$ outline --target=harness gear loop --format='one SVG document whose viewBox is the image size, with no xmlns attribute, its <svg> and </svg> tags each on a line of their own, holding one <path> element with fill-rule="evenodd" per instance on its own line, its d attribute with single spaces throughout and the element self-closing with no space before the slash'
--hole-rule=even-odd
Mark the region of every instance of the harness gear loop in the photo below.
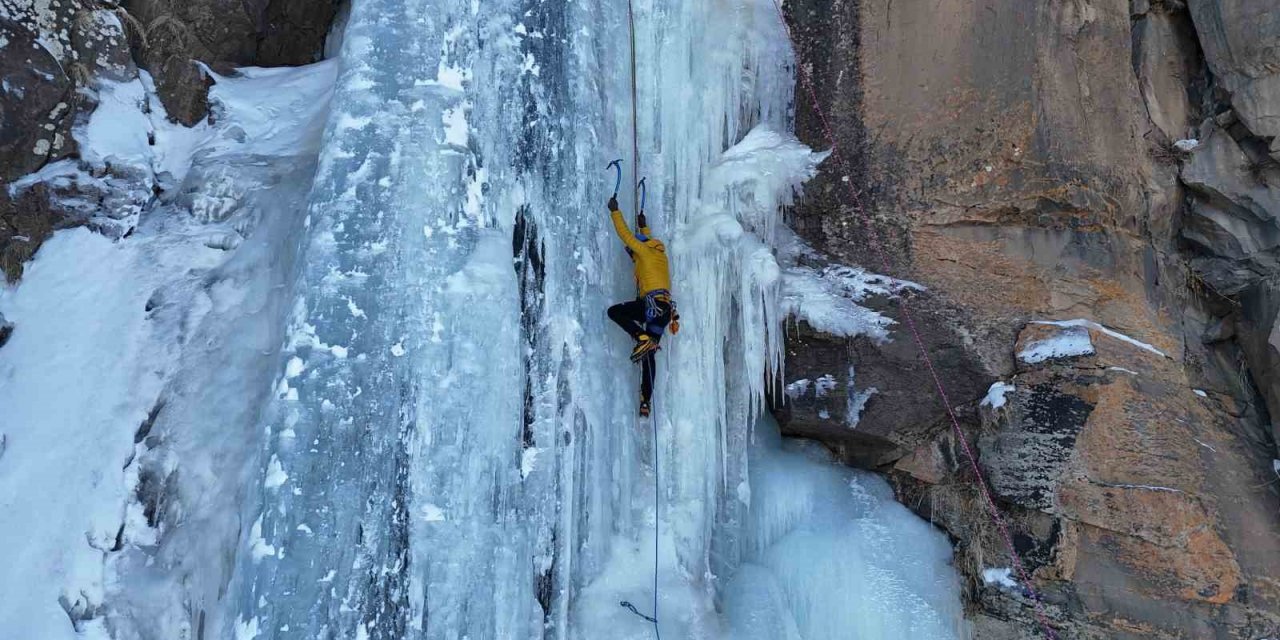
<svg viewBox="0 0 1280 640">
<path fill-rule="evenodd" d="M 652 335 L 662 336 L 666 328 L 670 328 L 673 335 L 679 333 L 679 317 L 676 305 L 667 289 L 657 289 L 649 292 L 644 296 L 646 320 L 646 331 Z M 662 305 L 667 307 L 670 318 L 666 327 L 655 322 L 664 312 Z"/>
</svg>

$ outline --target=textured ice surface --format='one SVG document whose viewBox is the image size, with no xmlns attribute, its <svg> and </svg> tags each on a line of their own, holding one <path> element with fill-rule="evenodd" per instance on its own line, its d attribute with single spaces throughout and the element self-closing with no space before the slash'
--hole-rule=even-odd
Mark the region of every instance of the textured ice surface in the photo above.
<svg viewBox="0 0 1280 640">
<path fill-rule="evenodd" d="M 726 586 L 724 599 L 732 640 L 791 638 L 962 638 L 962 609 L 955 595 L 959 583 L 950 565 L 951 549 L 945 537 L 892 499 L 892 491 L 880 477 L 836 466 L 825 451 L 807 442 L 783 443 L 772 420 L 762 420 L 750 456 L 751 501 L 743 563 Z"/>
</svg>

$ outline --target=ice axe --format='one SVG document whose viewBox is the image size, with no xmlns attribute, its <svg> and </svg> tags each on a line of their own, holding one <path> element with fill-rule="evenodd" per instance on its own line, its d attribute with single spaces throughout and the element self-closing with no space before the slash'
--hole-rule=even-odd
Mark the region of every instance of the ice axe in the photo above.
<svg viewBox="0 0 1280 640">
<path fill-rule="evenodd" d="M 621 183 L 622 175 L 621 164 L 623 159 L 618 159 L 611 162 L 607 165 L 607 171 L 610 167 L 616 171 L 615 187 L 613 191 L 613 197 L 616 199 Z"/>
</svg>

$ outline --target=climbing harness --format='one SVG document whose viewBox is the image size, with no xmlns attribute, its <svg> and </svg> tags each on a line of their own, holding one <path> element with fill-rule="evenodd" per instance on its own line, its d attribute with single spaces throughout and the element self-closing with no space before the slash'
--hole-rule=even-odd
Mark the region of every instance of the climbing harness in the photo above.
<svg viewBox="0 0 1280 640">
<path fill-rule="evenodd" d="M 665 289 L 657 289 L 647 293 L 644 298 L 645 304 L 646 320 L 652 322 L 661 316 L 663 310 L 661 305 L 670 305 L 671 300 L 669 291 Z M 661 330 L 657 332 L 661 335 Z"/>
<path fill-rule="evenodd" d="M 669 311 L 670 319 L 667 326 L 674 324 L 671 332 L 675 334 L 679 332 L 678 321 L 678 316 L 675 303 L 667 289 L 658 289 L 649 292 L 644 296 L 645 307 L 646 325 L 645 329 L 647 333 L 657 336 L 663 336 L 666 326 L 656 322 L 664 312 L 664 305 Z"/>
<path fill-rule="evenodd" d="M 975 476 L 975 480 L 986 502 L 990 516 L 996 525 L 1008 549 L 1012 563 L 1022 582 L 1022 586 L 1034 603 L 1037 620 L 1047 639 L 1058 640 L 1058 635 L 1051 627 L 1044 609 L 1042 598 L 1031 586 L 1030 576 L 1022 562 L 1015 546 L 1007 524 L 993 498 L 970 445 L 960 425 L 943 383 L 919 331 L 906 297 L 900 295 L 897 300 L 906 324 L 945 408 L 956 437 L 959 441 Z M 772 0 L 793 52 L 797 72 L 812 101 L 814 110 L 820 120 L 830 148 L 830 154 L 847 177 L 842 181 L 849 190 L 851 203 L 858 214 L 885 273 L 889 273 L 891 265 L 880 238 L 863 205 L 859 192 L 847 178 L 852 173 L 838 149 L 833 131 L 819 100 L 808 68 L 799 62 L 799 51 L 779 0 Z"/>
</svg>

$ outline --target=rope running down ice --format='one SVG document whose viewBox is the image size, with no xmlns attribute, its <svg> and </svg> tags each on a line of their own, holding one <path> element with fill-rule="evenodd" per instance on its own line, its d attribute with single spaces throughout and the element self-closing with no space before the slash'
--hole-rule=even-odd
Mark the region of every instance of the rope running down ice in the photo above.
<svg viewBox="0 0 1280 640">
<path fill-rule="evenodd" d="M 652 623 L 656 640 L 662 640 L 658 620 L 658 595 L 660 510 L 659 440 L 657 430 L 658 420 L 656 410 L 650 421 L 653 437 L 654 518 L 654 547 L 652 600 L 653 616 L 644 615 L 631 602 L 623 601 L 619 604 L 636 615 Z M 638 178 L 640 174 L 638 142 L 638 99 L 635 26 L 633 5 L 632 0 L 628 0 L 627 7 L 630 47 L 631 120 L 632 127 L 633 175 L 632 203 L 638 216 L 641 211 L 641 205 L 638 201 L 640 185 Z"/>
</svg>

